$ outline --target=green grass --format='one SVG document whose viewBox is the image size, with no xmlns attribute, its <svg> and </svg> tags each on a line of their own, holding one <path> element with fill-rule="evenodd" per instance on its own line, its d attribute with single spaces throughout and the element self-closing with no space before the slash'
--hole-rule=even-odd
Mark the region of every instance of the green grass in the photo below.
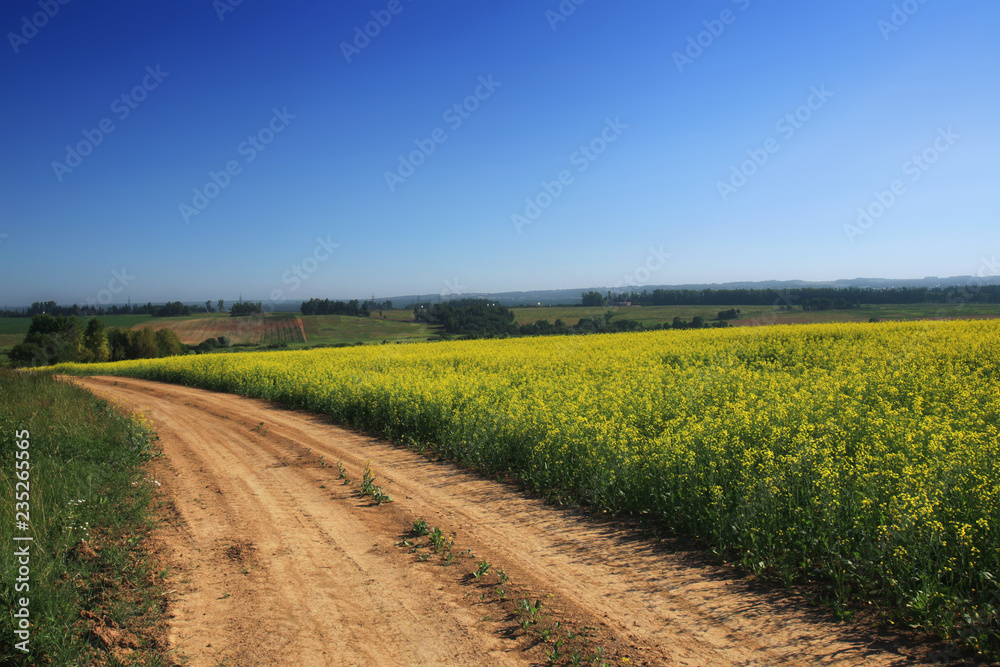
<svg viewBox="0 0 1000 667">
<path fill-rule="evenodd" d="M 142 467 L 152 454 L 150 433 L 142 426 L 84 390 L 39 373 L 26 374 L 0 369 L 0 479 L 4 490 L 0 502 L 0 541 L 5 555 L 0 561 L 0 598 L 5 608 L 12 611 L 21 596 L 30 599 L 30 654 L 17 651 L 14 621 L 10 612 L 0 615 L 0 665 L 39 665 L 119 664 L 90 633 L 95 624 L 110 626 L 113 622 L 137 641 L 139 647 L 132 657 L 143 657 L 146 665 L 165 665 L 161 641 L 153 629 L 161 615 L 153 566 L 140 547 L 152 524 L 149 511 L 154 487 L 145 477 Z M 28 431 L 30 529 L 22 532 L 15 527 L 15 472 L 16 432 Z M 14 587 L 18 565 L 13 556 L 14 536 L 31 536 L 29 590 L 17 592 Z M 95 553 L 81 547 L 84 540 Z"/>
<path fill-rule="evenodd" d="M 856 309 L 816 311 L 803 312 L 799 307 L 789 311 L 780 311 L 772 306 L 733 306 L 741 311 L 740 318 L 730 322 L 735 326 L 747 325 L 846 322 L 867 322 L 872 316 L 885 321 L 941 318 L 1000 317 L 1000 304 L 916 304 L 912 305 L 874 305 Z M 701 316 L 707 321 L 715 320 L 719 311 L 728 310 L 730 306 L 642 306 L 599 308 L 576 306 L 564 307 L 512 308 L 518 324 L 527 324 L 543 319 L 553 322 L 560 318 L 569 326 L 573 326 L 583 317 L 602 317 L 609 309 L 615 313 L 615 318 L 636 320 L 647 326 L 672 322 L 676 316 L 689 321 L 695 316 Z"/>
<path fill-rule="evenodd" d="M 307 338 L 306 346 L 364 343 L 379 343 L 384 340 L 391 342 L 425 340 L 436 335 L 438 329 L 424 323 L 416 323 L 403 320 L 402 316 L 412 320 L 412 311 L 383 311 L 387 317 L 383 318 L 377 312 L 366 318 L 335 315 L 320 315 L 302 316 Z M 290 345 L 290 347 L 304 347 L 299 345 Z"/>
<path fill-rule="evenodd" d="M 18 344 L 23 341 L 25 334 L 0 334 L 0 350 L 9 351 L 13 346 Z"/>
<path fill-rule="evenodd" d="M 377 312 L 372 315 L 372 317 L 382 317 L 384 314 L 384 319 L 400 322 L 412 322 L 413 318 L 413 308 L 407 308 L 405 309 L 387 310 L 382 312 L 381 314 Z"/>
<path fill-rule="evenodd" d="M 31 323 L 31 318 L 21 317 L 17 318 L 0 318 L 0 335 L 17 335 L 23 338 L 26 334 Z"/>
</svg>

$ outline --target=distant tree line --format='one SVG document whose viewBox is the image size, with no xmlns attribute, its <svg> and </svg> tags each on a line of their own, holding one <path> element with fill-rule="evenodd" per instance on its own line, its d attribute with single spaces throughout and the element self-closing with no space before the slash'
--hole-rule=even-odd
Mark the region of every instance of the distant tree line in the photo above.
<svg viewBox="0 0 1000 667">
<path fill-rule="evenodd" d="M 332 301 L 328 299 L 313 298 L 302 303 L 300 309 L 303 315 L 342 315 L 358 317 L 369 317 L 373 311 L 392 310 L 392 301 L 378 302 L 369 299 L 363 302 L 357 300 L 345 301 Z"/>
<path fill-rule="evenodd" d="M 161 306 L 152 306 L 149 313 L 152 317 L 167 317 L 186 316 L 192 314 L 192 308 L 179 301 L 169 302 Z"/>
<path fill-rule="evenodd" d="M 3 310 L 3 315 L 9 317 L 32 317 L 38 314 L 42 314 L 83 317 L 88 316 L 127 315 L 149 315 L 155 317 L 169 317 L 186 316 L 196 313 L 226 313 L 225 301 L 220 299 L 216 302 L 206 301 L 204 305 L 186 305 L 179 301 L 168 302 L 161 305 L 143 304 L 97 306 L 85 305 L 60 306 L 55 301 L 35 302 L 29 308 L 22 310 Z M 372 312 L 392 309 L 392 300 L 381 301 L 369 300 L 364 301 L 352 300 L 347 302 L 313 298 L 301 304 L 301 309 L 304 315 L 315 314 L 330 314 L 368 317 Z M 230 305 L 228 313 L 233 316 L 245 316 L 263 313 L 263 302 L 241 302 Z"/>
<path fill-rule="evenodd" d="M 500 337 L 518 335 L 519 328 L 515 321 L 514 313 L 507 307 L 482 300 L 470 299 L 460 299 L 434 304 L 427 307 L 419 303 L 414 309 L 414 320 L 440 325 L 444 331 L 450 334 L 474 337 Z"/>
<path fill-rule="evenodd" d="M 263 307 L 261 302 L 239 302 L 233 304 L 230 308 L 230 315 L 236 317 L 254 315 L 263 313 Z"/>
<path fill-rule="evenodd" d="M 16 367 L 44 366 L 68 362 L 89 363 L 163 357 L 196 352 L 209 352 L 230 345 L 228 339 L 221 337 L 204 342 L 193 348 L 183 344 L 173 329 L 144 327 L 138 329 L 108 328 L 95 316 L 85 323 L 74 315 L 53 315 L 42 313 L 35 315 L 23 342 L 14 346 L 8 354 L 11 364 Z"/>
<path fill-rule="evenodd" d="M 769 289 L 674 290 L 660 289 L 616 293 L 611 291 L 603 296 L 593 290 L 580 295 L 583 305 L 598 306 L 630 301 L 632 305 L 653 306 L 701 305 L 710 306 L 769 306 L 773 305 L 800 306 L 804 310 L 850 309 L 866 305 L 938 303 L 1000 303 L 1000 285 L 982 285 L 977 287 L 955 286 L 935 288 L 921 287 L 903 287 L 882 289 L 853 287 L 841 288 L 810 287 L 785 290 Z"/>
<path fill-rule="evenodd" d="M 504 306 L 484 300 L 472 299 L 464 299 L 435 304 L 416 304 L 414 311 L 415 320 L 439 325 L 446 334 L 470 339 L 525 336 L 585 334 L 668 329 L 686 329 L 730 326 L 725 320 L 708 322 L 701 316 L 694 317 L 690 322 L 679 317 L 668 323 L 647 327 L 638 321 L 627 319 L 615 319 L 615 312 L 608 310 L 603 316 L 582 318 L 575 324 L 569 327 L 561 318 L 551 322 L 542 318 L 531 324 L 517 325 L 513 311 Z"/>
<path fill-rule="evenodd" d="M 81 305 L 61 306 L 54 301 L 33 302 L 30 307 L 23 310 L 11 310 L 7 309 L 2 312 L 5 317 L 33 317 L 39 314 L 47 314 L 55 316 L 74 316 L 78 317 L 91 316 L 124 315 L 149 315 L 155 317 L 165 317 L 186 316 L 196 313 L 213 313 L 217 311 L 212 301 L 206 301 L 204 306 L 200 305 L 186 305 L 179 301 L 168 302 L 162 305 L 155 305 L 150 302 L 146 304 L 111 305 Z M 218 303 L 218 312 L 224 312 L 224 300 L 219 299 Z"/>
</svg>

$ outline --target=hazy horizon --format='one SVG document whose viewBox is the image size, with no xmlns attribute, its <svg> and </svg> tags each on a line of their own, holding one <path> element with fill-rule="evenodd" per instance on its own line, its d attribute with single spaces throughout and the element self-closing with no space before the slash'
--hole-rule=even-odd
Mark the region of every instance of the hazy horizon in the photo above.
<svg viewBox="0 0 1000 667">
<path fill-rule="evenodd" d="M 496 297 L 524 294 L 529 295 L 567 292 L 566 298 L 574 297 L 588 290 L 611 291 L 618 293 L 642 292 L 660 289 L 736 289 L 747 286 L 757 289 L 769 289 L 768 285 L 784 283 L 804 283 L 803 287 L 827 286 L 837 284 L 852 283 L 842 286 L 884 288 L 884 284 L 862 285 L 852 284 L 867 281 L 878 283 L 888 283 L 897 287 L 927 281 L 940 281 L 940 285 L 966 287 L 974 289 L 983 285 L 1000 284 L 1000 272 L 995 258 L 984 258 L 983 270 L 978 273 L 965 276 L 927 276 L 920 278 L 893 278 L 861 277 L 823 281 L 776 280 L 750 281 L 735 281 L 723 283 L 702 283 L 627 285 L 597 285 L 488 292 L 397 293 L 378 295 L 356 294 L 338 297 L 314 295 L 300 299 L 271 300 L 264 296 L 247 295 L 225 296 L 220 297 L 227 306 L 239 302 L 263 302 L 267 313 L 268 307 L 285 312 L 289 307 L 313 298 L 337 300 L 374 300 L 380 302 L 387 300 L 412 299 L 419 296 L 420 301 L 440 302 L 446 300 L 491 296 Z M 123 292 L 114 296 L 115 300 L 102 304 L 99 300 L 95 303 L 63 302 L 53 299 L 38 299 L 31 303 L 3 303 L 4 309 L 17 310 L 25 309 L 37 302 L 43 303 L 53 301 L 60 307 L 68 306 L 135 305 L 150 303 L 161 305 L 168 302 L 179 301 L 188 305 L 202 305 L 207 300 L 215 308 L 219 299 L 206 299 L 202 298 L 154 300 L 134 297 Z M 569 302 L 551 296 L 540 305 L 551 305 L 556 302 L 568 304 Z M 405 302 L 395 303 L 393 307 L 407 307 Z M 533 305 L 530 300 L 524 303 Z"/>
<path fill-rule="evenodd" d="M 932 276 L 996 275 L 1000 135 L 999 6 L 980 0 L 957 5 L 916 0 L 782 7 L 744 0 L 678 7 L 649 2 L 615 5 L 569 0 L 482 6 L 388 0 L 336 6 L 183 0 L 162 6 L 35 0 L 7 3 L 1 10 L 5 102 L 0 225 L 0 298 L 12 305 L 51 300 L 67 304 L 218 300 L 301 300 L 575 289 L 581 286 L 712 284 L 778 280 L 830 281 L 865 276 L 903 280 Z"/>
</svg>

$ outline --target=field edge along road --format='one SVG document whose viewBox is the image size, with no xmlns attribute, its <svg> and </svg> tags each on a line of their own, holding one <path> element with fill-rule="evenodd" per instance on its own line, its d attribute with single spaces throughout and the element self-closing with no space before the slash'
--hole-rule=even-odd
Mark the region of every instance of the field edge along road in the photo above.
<svg viewBox="0 0 1000 667">
<path fill-rule="evenodd" d="M 258 400 L 149 381 L 112 376 L 72 379 L 102 397 L 144 412 L 159 432 L 166 461 L 158 469 L 174 517 L 157 531 L 178 583 L 169 607 L 171 645 L 195 667 L 231 660 L 238 664 L 362 665 L 369 664 L 523 665 L 544 663 L 555 639 L 545 642 L 490 592 L 496 567 L 510 577 L 509 596 L 542 601 L 542 616 L 591 636 L 580 648 L 584 653 L 600 646 L 610 664 L 688 665 L 900 665 L 930 659 L 925 650 L 881 641 L 862 628 L 833 623 L 821 612 L 784 595 L 757 592 L 725 569 L 693 561 L 691 554 L 665 552 L 617 522 L 594 522 L 576 509 L 557 508 L 513 490 L 509 486 L 334 425 L 324 417 Z M 453 542 L 454 564 L 446 565 L 438 553 L 423 560 L 403 540 L 418 519 L 440 529 Z M 358 492 L 364 469 L 369 465 L 376 482 L 395 502 L 378 505 Z M 471 574 L 483 560 L 493 567 L 486 589 Z M 340 479 L 339 462 L 352 484 Z"/>
</svg>

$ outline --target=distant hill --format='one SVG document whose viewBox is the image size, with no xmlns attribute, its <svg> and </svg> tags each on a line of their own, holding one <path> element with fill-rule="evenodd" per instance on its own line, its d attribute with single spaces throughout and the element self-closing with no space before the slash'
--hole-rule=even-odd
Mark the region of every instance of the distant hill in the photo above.
<svg viewBox="0 0 1000 667">
<path fill-rule="evenodd" d="M 656 289 L 674 290 L 769 289 L 795 289 L 813 287 L 862 288 L 885 289 L 896 287 L 948 287 L 968 285 L 1000 284 L 1000 275 L 982 278 L 973 276 L 956 276 L 943 278 L 931 276 L 918 279 L 853 278 L 822 282 L 797 280 L 747 281 L 726 283 L 628 286 L 622 288 L 606 287 L 587 287 L 568 289 L 524 291 L 493 293 L 467 293 L 441 298 L 437 295 L 419 295 L 420 301 L 436 302 L 453 298 L 480 298 L 492 300 L 505 306 L 534 304 L 549 305 L 562 305 L 579 304 L 582 293 L 593 290 L 603 294 L 610 290 L 615 292 L 630 291 L 652 291 Z M 405 307 L 417 302 L 418 294 L 388 297 L 396 308 Z"/>
<path fill-rule="evenodd" d="M 488 299 L 506 306 L 529 305 L 573 305 L 581 303 L 581 293 L 593 290 L 604 294 L 608 291 L 620 292 L 664 290 L 780 289 L 795 289 L 812 287 L 859 288 L 887 289 L 895 287 L 942 287 L 996 285 L 1000 284 L 1000 275 L 984 277 L 968 276 L 957 276 L 942 278 L 934 276 L 912 279 L 858 278 L 820 282 L 799 280 L 746 281 L 721 283 L 692 283 L 688 284 L 627 286 L 623 287 L 594 286 L 566 289 L 519 291 L 491 293 L 466 293 L 443 296 L 436 294 L 413 294 L 377 298 L 381 303 L 389 299 L 397 309 L 409 308 L 418 301 L 435 303 L 460 298 Z M 267 312 L 297 312 L 305 299 L 271 302 L 264 299 L 246 299 L 250 301 L 263 301 Z M 182 304 L 192 306 L 203 305 L 204 301 L 186 301 Z M 12 306 L 11 311 L 24 311 L 28 306 Z M 311 297 L 326 297 L 337 298 L 330 295 L 309 293 Z M 370 297 L 357 297 L 362 302 Z M 227 300 L 228 305 L 236 300 Z"/>
</svg>

